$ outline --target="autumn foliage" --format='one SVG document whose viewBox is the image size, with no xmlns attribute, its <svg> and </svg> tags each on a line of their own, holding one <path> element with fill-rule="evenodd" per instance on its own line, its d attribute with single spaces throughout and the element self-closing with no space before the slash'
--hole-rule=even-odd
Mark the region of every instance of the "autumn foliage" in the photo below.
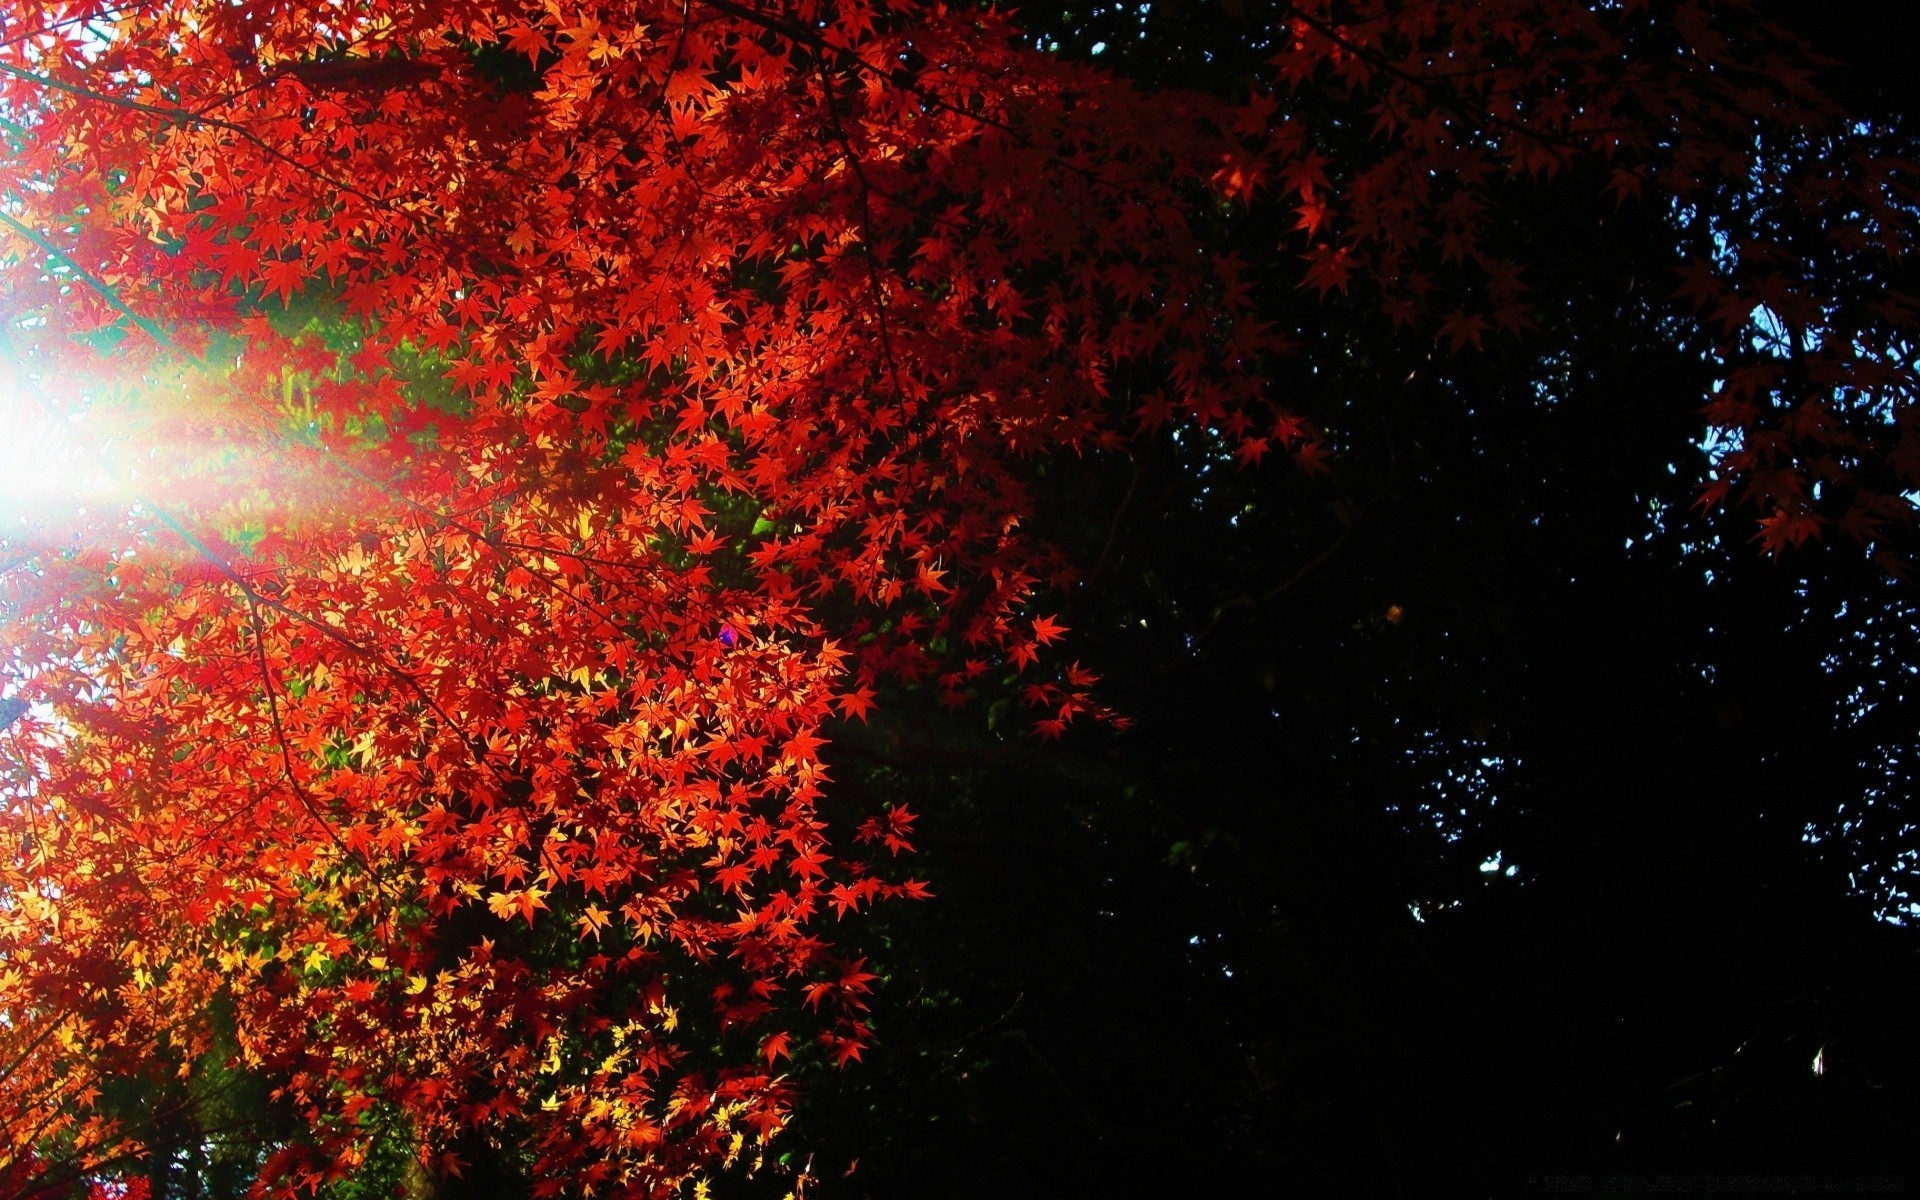
<svg viewBox="0 0 1920 1200">
<path fill-rule="evenodd" d="M 407 1129 L 430 1172 L 459 1171 L 463 1135 L 523 1146 L 541 1192 L 654 1195 L 757 1150 L 784 1123 L 790 1059 L 854 1060 L 868 1042 L 862 950 L 834 942 L 837 917 L 917 894 L 907 808 L 826 819 L 830 722 L 862 717 L 888 687 L 927 687 L 955 705 L 995 687 L 1025 698 L 1041 736 L 1100 711 L 1049 607 L 1073 566 L 1030 535 L 1026 467 L 1038 453 L 1117 453 L 1167 425 L 1215 430 L 1242 460 L 1323 469 L 1328 446 L 1265 383 L 1298 332 L 1264 316 L 1265 297 L 1304 295 L 1372 306 L 1403 336 L 1468 355 L 1550 324 L 1498 229 L 1500 188 L 1597 187 L 1674 219 L 1693 249 L 1661 288 L 1720 337 L 1719 385 L 1701 400 L 1723 455 L 1702 500 L 1753 505 L 1767 548 L 1841 535 L 1894 559 L 1920 476 L 1909 360 L 1913 172 L 1816 90 L 1800 53 L 1737 6 L 1517 0 L 1301 2 L 1275 31 L 1270 72 L 1228 96 L 1152 93 L 1026 47 L 1004 14 L 916 0 L 722 0 L 24 3 L 0 26 L 0 267 L 12 372 L 75 447 L 62 470 L 87 491 L 6 528 L 4 662 L 10 694 L 31 705 L 6 731 L 0 915 L 0 1194 L 118 1169 L 141 1137 L 97 1106 L 106 1080 L 173 1071 L 216 1051 L 267 1075 L 306 1131 L 267 1162 L 263 1185 L 298 1191 L 352 1170 L 375 1127 Z M 1268 221 L 1261 262 L 1220 251 L 1217 230 Z"/>
</svg>

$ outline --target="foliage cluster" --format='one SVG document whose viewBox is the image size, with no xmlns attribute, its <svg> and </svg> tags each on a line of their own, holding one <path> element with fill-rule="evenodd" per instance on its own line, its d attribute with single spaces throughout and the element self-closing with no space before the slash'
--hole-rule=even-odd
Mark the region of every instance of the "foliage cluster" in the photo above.
<svg viewBox="0 0 1920 1200">
<path fill-rule="evenodd" d="M 977 1112 L 961 1048 L 799 1091 L 871 1049 L 876 987 L 898 1018 L 978 1055 L 1001 1087 L 1014 1057 L 1042 1075 L 1052 1124 L 1102 1143 L 1126 1127 L 1087 1091 L 1124 1065 L 1164 1084 L 1164 1111 L 1125 1118 L 1230 1147 L 1219 1160 L 1296 1162 L 1373 1072 L 1334 1070 L 1312 1050 L 1399 1028 L 1383 1011 L 1420 995 L 1436 1026 L 1371 1052 L 1428 1056 L 1420 1081 L 1475 1069 L 1442 1030 L 1496 1021 L 1438 958 L 1552 941 L 1585 929 L 1598 979 L 1629 970 L 1661 915 L 1715 910 L 1738 926 L 1848 891 L 1800 844 L 1842 828 L 1848 855 L 1877 818 L 1808 796 L 1834 763 L 1899 743 L 1912 501 L 1914 167 L 1898 119 L 1828 97 L 1817 59 L 1752 8 L 1703 2 L 1249 0 L 1154 17 L 1150 6 L 1006 15 L 918 0 L 14 4 L 0 33 L 0 292 L 13 364 L 34 404 L 72 437 L 85 503 L 24 513 L 6 532 L 4 667 L 12 697 L 0 857 L 0 1186 L 23 1195 L 142 1177 L 161 1191 L 670 1193 L 766 1164 L 796 1111 L 820 1148 L 895 1148 L 851 1134 L 873 1089 L 929 1071 Z M 974 1023 L 960 964 L 1051 961 L 1056 990 Z M 1067 1066 L 1027 1034 L 1027 1016 L 1107 988 Z M 1633 1020 L 1723 993 L 1697 965 L 1623 1000 Z M 1571 1143 L 1615 1111 L 1570 1094 Z M 1347 1102 L 1319 1108 L 1289 1079 L 1336 1082 Z M 1756 902 L 1740 882 L 1756 860 L 1784 898 Z M 1607 1044 L 1587 1037 L 1557 1060 L 1577 1076 Z"/>
</svg>

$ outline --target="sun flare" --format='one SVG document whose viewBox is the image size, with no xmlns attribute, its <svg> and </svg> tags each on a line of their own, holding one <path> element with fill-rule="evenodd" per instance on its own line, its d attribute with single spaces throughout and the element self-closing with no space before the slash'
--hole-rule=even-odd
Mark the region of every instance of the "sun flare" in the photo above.
<svg viewBox="0 0 1920 1200">
<path fill-rule="evenodd" d="M 81 507 L 98 471 L 88 462 L 77 434 L 83 416 L 62 419 L 51 413 L 36 392 L 35 382 L 19 373 L 12 365 L 0 360 L 0 537 L 18 533 L 22 522 L 30 526 L 43 519 Z"/>
</svg>

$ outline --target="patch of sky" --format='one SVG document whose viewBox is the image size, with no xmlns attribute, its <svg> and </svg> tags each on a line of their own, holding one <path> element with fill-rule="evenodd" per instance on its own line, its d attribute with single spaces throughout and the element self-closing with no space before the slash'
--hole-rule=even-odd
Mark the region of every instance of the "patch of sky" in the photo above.
<svg viewBox="0 0 1920 1200">
<path fill-rule="evenodd" d="M 1477 738 L 1450 738 L 1430 730 L 1404 751 L 1424 783 L 1410 802 L 1388 804 L 1388 814 L 1399 819 L 1408 834 L 1433 837 L 1457 854 L 1483 830 L 1488 818 L 1500 805 L 1509 774 L 1522 766 L 1518 758 L 1493 748 L 1486 740 Z M 1520 878 L 1522 868 L 1504 857 L 1505 852 L 1497 848 L 1477 859 L 1478 874 L 1484 881 Z"/>
</svg>

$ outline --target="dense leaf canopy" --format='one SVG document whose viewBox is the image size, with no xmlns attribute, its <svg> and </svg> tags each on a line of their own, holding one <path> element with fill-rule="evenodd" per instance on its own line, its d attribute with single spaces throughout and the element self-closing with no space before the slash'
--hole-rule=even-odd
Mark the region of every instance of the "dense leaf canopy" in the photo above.
<svg viewBox="0 0 1920 1200">
<path fill-rule="evenodd" d="M 8 721 L 0 855 L 0 1191 L 30 1195 L 139 1175 L 159 1187 L 670 1194 L 723 1168 L 813 1179 L 809 1147 L 924 1193 L 926 1161 L 875 1115 L 917 1093 L 977 1114 L 1035 1111 L 1031 1145 L 1000 1137 L 956 1189 L 1062 1173 L 1125 1178 L 1135 1124 L 1220 1166 L 1301 1170 L 1316 1141 L 1370 1147 L 1367 1171 L 1517 1175 L 1644 1128 L 1653 1147 L 1694 1147 L 1671 1092 L 1713 1124 L 1749 1093 L 1801 1120 L 1787 1091 L 1735 1082 L 1727 1030 L 1827 1070 L 1826 1036 L 1790 1009 L 1811 962 L 1871 977 L 1908 906 L 1912 496 L 1920 483 L 1912 360 L 1915 176 L 1898 99 L 1831 84 L 1823 58 L 1745 5 L 1337 0 L 1006 14 L 906 0 L 308 3 L 16 3 L 0 29 L 0 265 L 11 401 L 53 447 L 1 536 Z M 1452 1079 L 1489 1071 L 1528 1080 L 1494 1136 L 1419 1121 Z M 1881 1137 L 1866 1099 L 1831 1105 L 1869 1158 Z M 1740 931 L 1718 947 L 1648 948 L 1662 927 Z M 919 1053 L 874 1051 L 875 989 Z M 1373 1104 L 1395 1134 L 1357 1140 L 1346 1121 Z M 1858 1046 L 1887 1030 L 1859 1002 L 1845 1019 Z"/>
</svg>

